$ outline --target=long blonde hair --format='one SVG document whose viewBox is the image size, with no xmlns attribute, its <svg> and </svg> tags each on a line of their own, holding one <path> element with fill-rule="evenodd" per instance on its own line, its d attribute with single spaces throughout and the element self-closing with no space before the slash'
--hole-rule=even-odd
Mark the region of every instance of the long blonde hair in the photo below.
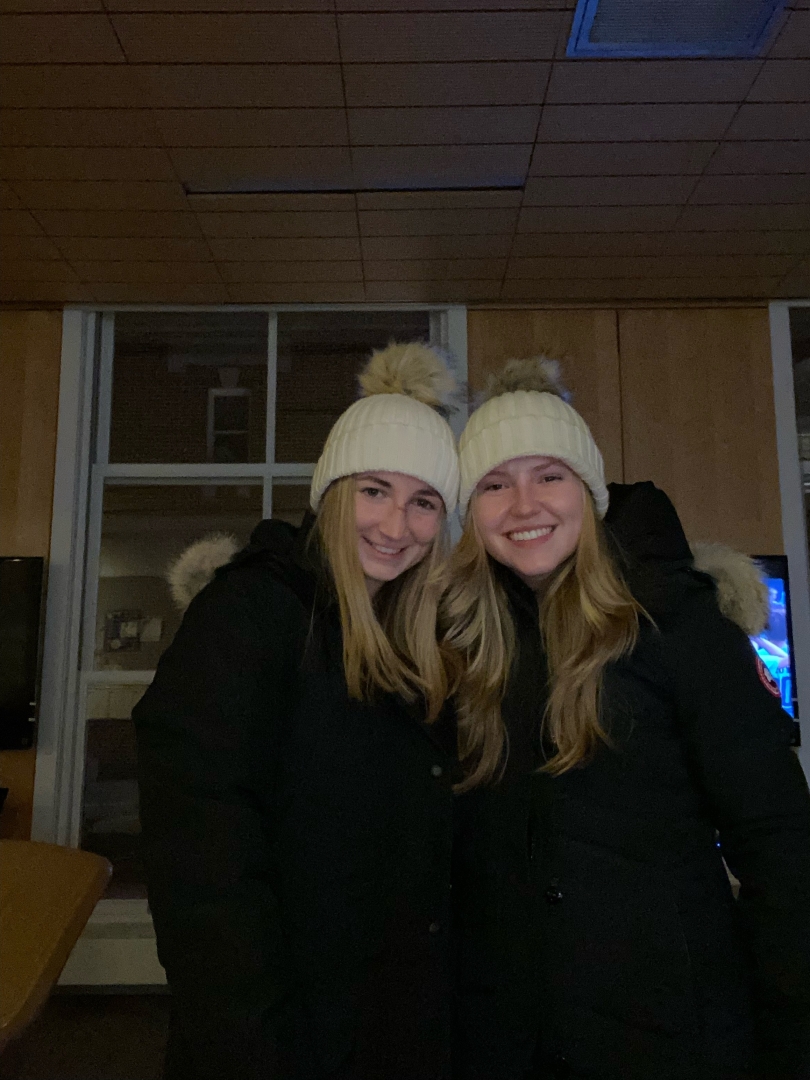
<svg viewBox="0 0 810 1080">
<path fill-rule="evenodd" d="M 381 587 L 373 602 L 369 595 L 359 557 L 355 513 L 355 480 L 351 475 L 334 481 L 321 499 L 316 520 L 316 537 L 326 558 L 339 608 L 343 637 L 343 666 L 350 696 L 361 701 L 371 700 L 377 691 L 397 693 L 410 702 L 421 697 L 426 705 L 428 722 L 436 719 L 449 693 L 448 679 L 436 635 L 437 607 L 443 587 L 448 544 L 447 527 L 444 512 L 441 527 L 427 555 L 420 562 Z"/>
<path fill-rule="evenodd" d="M 590 760 L 599 742 L 611 741 L 600 716 L 603 678 L 606 665 L 631 651 L 637 640 L 642 609 L 633 598 L 608 549 L 604 530 L 595 511 L 590 493 L 583 487 L 583 523 L 576 550 L 552 575 L 539 606 L 538 618 L 549 670 L 549 696 L 543 720 L 543 738 L 555 748 L 542 770 L 556 776 Z M 458 708 L 459 752 L 467 776 L 458 790 L 466 790 L 499 778 L 508 752 L 501 705 L 518 645 L 506 594 L 495 572 L 470 509 L 460 542 L 448 561 L 449 585 L 441 604 L 442 645 L 449 655 Z"/>
</svg>

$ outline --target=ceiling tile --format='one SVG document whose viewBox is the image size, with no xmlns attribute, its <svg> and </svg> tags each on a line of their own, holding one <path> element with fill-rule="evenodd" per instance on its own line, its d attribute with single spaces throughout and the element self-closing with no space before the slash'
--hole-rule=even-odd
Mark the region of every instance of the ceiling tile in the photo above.
<svg viewBox="0 0 810 1080">
<path fill-rule="evenodd" d="M 231 303 L 362 303 L 367 299 L 362 282 L 320 282 L 318 283 L 267 283 L 263 284 L 249 283 L 231 284 L 228 290 Z"/>
<path fill-rule="evenodd" d="M 455 209 L 488 208 L 493 209 L 519 207 L 522 202 L 522 190 L 478 189 L 476 190 L 438 190 L 416 191 L 366 191 L 356 193 L 357 207 L 362 210 Z"/>
<path fill-rule="evenodd" d="M 200 229 L 195 216 L 191 213 L 150 211 L 66 211 L 38 211 L 37 216 L 46 234 L 53 237 L 65 236 L 104 237 L 200 237 Z"/>
<path fill-rule="evenodd" d="M 348 189 L 352 187 L 351 163 L 348 150 L 343 148 L 218 148 L 200 149 L 171 149 L 170 154 L 178 175 L 190 191 L 228 192 L 301 191 L 324 189 Z"/>
<path fill-rule="evenodd" d="M 367 280 L 387 281 L 493 280 L 500 281 L 506 269 L 506 259 L 485 258 L 480 259 L 416 260 L 399 259 L 382 261 L 368 260 L 364 261 L 364 270 Z"/>
<path fill-rule="evenodd" d="M 781 173 L 807 173 L 810 166 L 810 141 L 797 140 L 793 141 L 770 141 L 722 142 L 705 171 L 709 174 L 758 174 Z"/>
<path fill-rule="evenodd" d="M 59 248 L 66 258 L 76 263 L 131 260 L 135 262 L 202 263 L 211 260 L 211 250 L 204 239 L 169 237 L 154 238 L 92 237 L 59 237 Z"/>
<path fill-rule="evenodd" d="M 692 232 L 672 232 L 665 235 L 666 253 L 676 255 L 754 255 L 785 254 L 794 256 L 810 250 L 810 231 L 796 231 L 744 231 L 730 232 L 714 231 Z"/>
<path fill-rule="evenodd" d="M 531 144 L 497 146 L 472 146 L 357 148 L 352 153 L 355 181 L 359 188 L 432 188 L 521 186 L 528 172 Z"/>
<path fill-rule="evenodd" d="M 18 306 L 23 305 L 27 307 L 46 308 L 50 306 L 60 306 L 65 303 L 88 303 L 97 300 L 90 286 L 77 282 L 6 282 L 0 289 L 0 303 L 11 304 Z"/>
<path fill-rule="evenodd" d="M 127 181 L 19 181 L 14 185 L 25 206 L 32 210 L 101 210 L 176 210 L 183 212 L 186 208 L 185 197 L 179 183 Z"/>
<path fill-rule="evenodd" d="M 690 199 L 690 204 L 769 204 L 810 202 L 810 169 L 805 175 L 774 175 L 764 176 L 756 175 L 732 176 L 718 175 L 706 176 L 699 181 Z"/>
<path fill-rule="evenodd" d="M 629 233 L 600 233 L 525 233 L 516 236 L 512 250 L 512 257 L 585 256 L 593 257 L 612 256 L 646 256 L 664 253 L 670 235 L 663 232 Z"/>
<path fill-rule="evenodd" d="M 160 140 L 150 112 L 144 109 L 20 109 L 0 109 L 0 144 L 8 146 L 103 146 L 126 147 L 159 147 Z"/>
<path fill-rule="evenodd" d="M 733 139 L 810 139 L 810 103 L 779 103 L 755 104 L 742 104 L 726 138 Z"/>
<path fill-rule="evenodd" d="M 625 142 L 617 144 L 593 143 L 540 143 L 535 147 L 529 175 L 545 176 L 678 175 L 700 174 L 719 143 L 713 142 Z"/>
<path fill-rule="evenodd" d="M 234 239 L 212 237 L 209 241 L 214 257 L 220 264 L 231 261 L 238 262 L 250 261 L 254 262 L 321 261 L 360 260 L 360 241 L 356 237 L 343 237 L 238 238 Z"/>
<path fill-rule="evenodd" d="M 205 235 L 212 238 L 328 237 L 357 237 L 357 220 L 354 212 L 291 213 L 287 212 L 241 213 L 200 213 L 196 216 Z"/>
<path fill-rule="evenodd" d="M 508 61 L 550 59 L 566 17 L 560 12 L 507 12 L 354 14 L 342 15 L 338 18 L 342 58 L 347 63 L 481 61 Z"/>
<path fill-rule="evenodd" d="M 228 5 L 222 0 L 105 0 L 107 8 L 110 12 L 221 12 L 228 10 Z M 333 12 L 333 5 L 330 0 L 239 0 L 238 7 L 239 12 L 264 12 L 276 14 L 283 13 L 314 13 Z"/>
<path fill-rule="evenodd" d="M 794 256 L 732 256 L 676 257 L 665 255 L 648 257 L 579 257 L 511 258 L 506 279 L 527 279 L 534 280 L 550 277 L 568 278 L 697 277 L 702 278 L 756 276 L 782 276 L 796 260 Z"/>
<path fill-rule="evenodd" d="M 493 280 L 473 281 L 448 281 L 440 279 L 435 281 L 400 281 L 366 282 L 366 295 L 369 302 L 388 303 L 461 303 L 469 301 L 493 301 L 499 299 L 501 282 Z"/>
<path fill-rule="evenodd" d="M 462 235 L 467 234 L 472 235 L 513 233 L 518 214 L 518 210 L 495 210 L 475 209 L 465 210 L 359 211 L 361 237 L 394 236 Z"/>
<path fill-rule="evenodd" d="M 173 281 L 156 283 L 93 283 L 92 287 L 97 302 L 102 303 L 194 304 L 221 304 L 229 302 L 231 298 L 225 284 L 198 284 Z"/>
<path fill-rule="evenodd" d="M 594 231 L 619 232 L 658 231 L 672 226 L 681 210 L 679 206 L 606 206 L 600 207 L 585 206 L 581 207 L 559 207 L 525 208 L 521 211 L 519 232 L 590 232 Z"/>
<path fill-rule="evenodd" d="M 146 148 L 132 149 L 123 148 L 73 147 L 5 148 L 2 157 L 2 172 L 11 180 L 57 180 L 96 181 L 117 180 L 170 182 L 175 180 L 170 160 L 163 150 Z"/>
<path fill-rule="evenodd" d="M 463 63 L 363 64 L 359 65 L 345 64 L 343 69 L 348 107 L 415 106 L 485 106 L 541 104 L 551 64 L 543 62 L 511 62 L 483 63 Z"/>
<path fill-rule="evenodd" d="M 21 209 L 23 205 L 19 197 L 10 185 L 4 180 L 0 180 L 0 209 L 5 210 L 14 210 Z"/>
<path fill-rule="evenodd" d="M 271 283 L 275 282 L 302 283 L 325 282 L 363 282 L 363 268 L 360 260 L 352 261 L 267 262 L 224 262 L 219 266 L 223 277 L 228 283 Z"/>
<path fill-rule="evenodd" d="M 716 140 L 722 137 L 736 111 L 736 106 L 729 104 L 640 104 L 636 105 L 548 105 L 543 110 L 537 141 L 600 142 L 622 141 L 637 142 L 646 139 L 664 141 Z"/>
<path fill-rule="evenodd" d="M 0 0 L 0 13 L 57 13 L 104 12 L 105 8 L 101 0 Z"/>
<path fill-rule="evenodd" d="M 523 206 L 579 206 L 666 205 L 685 202 L 695 185 L 695 176 L 680 177 L 676 176 L 595 177 L 535 177 L 527 180 Z"/>
<path fill-rule="evenodd" d="M 126 65 L 112 64 L 91 65 L 69 64 L 27 65 L 7 64 L 0 67 L 0 100 L 5 108 L 92 108 L 138 107 L 144 105 L 144 94 L 138 71 Z"/>
<path fill-rule="evenodd" d="M 810 230 L 810 207 L 794 204 L 783 204 L 768 206 L 758 205 L 714 206 L 686 206 L 682 211 L 678 223 L 678 229 L 683 231 L 711 229 L 720 231 L 783 230 Z"/>
<path fill-rule="evenodd" d="M 202 65 L 145 65 L 137 68 L 153 104 L 163 108 L 241 108 L 304 107 L 343 108 L 343 96 L 339 65 L 273 64 L 206 64 Z"/>
<path fill-rule="evenodd" d="M 0 237 L 0 265 L 7 260 L 18 260 L 31 261 L 70 258 L 69 252 L 58 249 L 51 240 L 43 236 Z"/>
<path fill-rule="evenodd" d="M 76 274 L 67 261 L 60 259 L 48 259 L 46 260 L 14 260 L 4 261 L 0 268 L 0 281 L 40 281 L 75 282 L 79 280 Z"/>
<path fill-rule="evenodd" d="M 548 104 L 601 103 L 736 102 L 744 99 L 760 65 L 757 60 L 646 60 L 641 62 L 632 60 L 604 60 L 588 61 L 578 59 L 555 62 L 546 99 Z"/>
<path fill-rule="evenodd" d="M 498 235 L 493 234 L 483 235 L 379 236 L 362 238 L 363 257 L 367 260 L 422 259 L 429 260 L 467 258 L 504 258 L 508 255 L 513 235 L 509 232 Z"/>
<path fill-rule="evenodd" d="M 504 106 L 499 107 L 425 108 L 390 108 L 352 109 L 348 110 L 349 130 L 353 146 L 381 146 L 471 144 L 530 143 L 534 141 L 540 114 L 540 106 Z"/>
<path fill-rule="evenodd" d="M 82 280 L 98 283 L 146 283 L 151 284 L 183 282 L 185 284 L 217 284 L 222 280 L 213 262 L 196 263 L 160 261 L 139 262 L 130 260 L 106 261 L 74 262 L 76 271 Z"/>
<path fill-rule="evenodd" d="M 0 235 L 7 236 L 32 236 L 43 235 L 43 229 L 36 219 L 27 210 L 9 209 L 0 211 Z"/>
<path fill-rule="evenodd" d="M 198 212 L 211 212 L 220 211 L 232 213 L 237 212 L 290 212 L 307 211 L 311 212 L 342 211 L 354 213 L 356 206 L 353 193 L 320 193 L 307 192 L 303 193 L 269 193 L 234 195 L 187 195 L 188 206 Z"/>
<path fill-rule="evenodd" d="M 335 62 L 339 60 L 335 22 L 331 15 L 235 13 L 197 14 L 115 14 L 110 17 L 130 63 L 260 63 Z"/>
<path fill-rule="evenodd" d="M 785 25 L 769 53 L 769 58 L 790 58 L 807 59 L 810 55 L 810 10 L 797 10 L 790 14 Z"/>
<path fill-rule="evenodd" d="M 455 12 L 485 10 L 490 12 L 522 10 L 554 10 L 573 9 L 576 5 L 576 0 L 335 0 L 336 9 L 340 12 L 363 12 L 402 11 L 413 10 L 421 12 L 442 11 L 451 11 Z"/>
<path fill-rule="evenodd" d="M 273 147 L 344 146 L 348 144 L 345 109 L 254 109 L 242 108 L 186 109 L 155 110 L 155 119 L 168 147 Z"/>
<path fill-rule="evenodd" d="M 810 293 L 810 260 L 806 260 L 794 268 L 792 272 L 781 281 L 778 287 L 778 295 L 786 297 L 805 299 Z"/>
<path fill-rule="evenodd" d="M 770 60 L 766 61 L 759 76 L 755 81 L 748 95 L 748 102 L 810 102 L 810 59 L 803 60 Z"/>
<path fill-rule="evenodd" d="M 106 14 L 78 14 L 16 14 L 0 15 L 0 63 L 44 63 L 51 64 L 65 62 L 88 63 L 124 63 L 125 57 Z"/>
</svg>

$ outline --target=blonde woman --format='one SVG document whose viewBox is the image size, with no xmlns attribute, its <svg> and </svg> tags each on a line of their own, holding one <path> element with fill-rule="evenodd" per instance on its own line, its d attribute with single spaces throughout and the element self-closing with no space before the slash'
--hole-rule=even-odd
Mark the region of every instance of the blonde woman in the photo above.
<svg viewBox="0 0 810 1080">
<path fill-rule="evenodd" d="M 460 442 L 462 539 L 451 561 L 453 580 L 444 608 L 445 641 L 459 664 L 459 747 L 464 768 L 454 889 L 459 955 L 455 1080 L 551 1080 L 564 1077 L 594 1080 L 799 1080 L 810 1076 L 810 799 L 800 766 L 790 748 L 791 725 L 743 630 L 719 613 L 713 581 L 692 569 L 686 544 L 640 562 L 623 554 L 620 538 L 646 529 L 633 510 L 633 489 L 616 489 L 625 503 L 604 521 L 609 502 L 600 454 L 582 418 L 563 399 L 553 364 L 539 360 L 511 363 L 470 420 Z M 722 857 L 742 884 L 735 902 Z"/>
<path fill-rule="evenodd" d="M 365 396 L 346 411 L 331 430 L 311 485 L 313 516 L 300 530 L 272 521 L 258 526 L 250 546 L 230 560 L 192 601 L 179 631 L 134 716 L 138 733 L 143 849 L 159 953 L 174 997 L 165 1073 L 166 1080 L 445 1080 L 449 1059 L 448 920 L 455 744 L 451 725 L 442 710 L 448 688 L 435 636 L 438 567 L 445 554 L 446 519 L 457 503 L 458 463 L 452 431 L 438 410 L 452 382 L 440 358 L 424 345 L 392 346 L 374 356 L 360 380 Z M 175 587 L 182 593 L 208 551 L 196 549 L 175 572 Z"/>
</svg>

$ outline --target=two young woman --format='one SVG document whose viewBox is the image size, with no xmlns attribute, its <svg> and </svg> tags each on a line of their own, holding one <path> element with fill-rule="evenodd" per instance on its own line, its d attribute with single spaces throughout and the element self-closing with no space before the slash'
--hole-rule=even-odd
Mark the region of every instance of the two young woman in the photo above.
<svg viewBox="0 0 810 1080">
<path fill-rule="evenodd" d="M 365 398 L 347 410 L 330 435 L 313 481 L 315 519 L 298 532 L 267 522 L 194 602 L 135 716 L 139 737 L 144 844 L 159 951 L 176 1000 L 166 1077 L 388 1080 L 513 1080 L 562 1076 L 631 1080 L 730 1080 L 753 1068 L 758 1019 L 783 1059 L 773 1076 L 800 1077 L 807 1061 L 810 805 L 783 715 L 758 676 L 748 640 L 719 614 L 710 582 L 695 573 L 677 520 L 651 484 L 613 490 L 610 529 L 601 524 L 608 502 L 599 453 L 582 419 L 564 403 L 541 365 L 517 366 L 470 422 L 461 443 L 462 501 L 468 512 L 435 632 L 445 516 L 454 509 L 457 479 L 451 430 L 435 411 L 444 374 L 429 351 L 410 345 L 372 359 Z M 743 883 L 738 918 L 714 838 L 718 827 L 727 860 Z"/>
</svg>

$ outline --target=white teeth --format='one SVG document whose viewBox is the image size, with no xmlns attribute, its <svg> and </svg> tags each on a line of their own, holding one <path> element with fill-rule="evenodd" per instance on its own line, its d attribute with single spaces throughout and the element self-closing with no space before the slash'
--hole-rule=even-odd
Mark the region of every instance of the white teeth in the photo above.
<svg viewBox="0 0 810 1080">
<path fill-rule="evenodd" d="M 515 531 L 508 534 L 511 540 L 522 541 L 535 539 L 544 536 L 548 535 L 553 531 L 553 526 L 544 527 L 530 530 L 519 531 Z"/>
<path fill-rule="evenodd" d="M 378 545 L 372 542 L 372 547 L 374 547 L 378 552 L 389 555 L 394 555 L 398 554 L 401 549 L 395 548 L 389 548 Z"/>
</svg>

